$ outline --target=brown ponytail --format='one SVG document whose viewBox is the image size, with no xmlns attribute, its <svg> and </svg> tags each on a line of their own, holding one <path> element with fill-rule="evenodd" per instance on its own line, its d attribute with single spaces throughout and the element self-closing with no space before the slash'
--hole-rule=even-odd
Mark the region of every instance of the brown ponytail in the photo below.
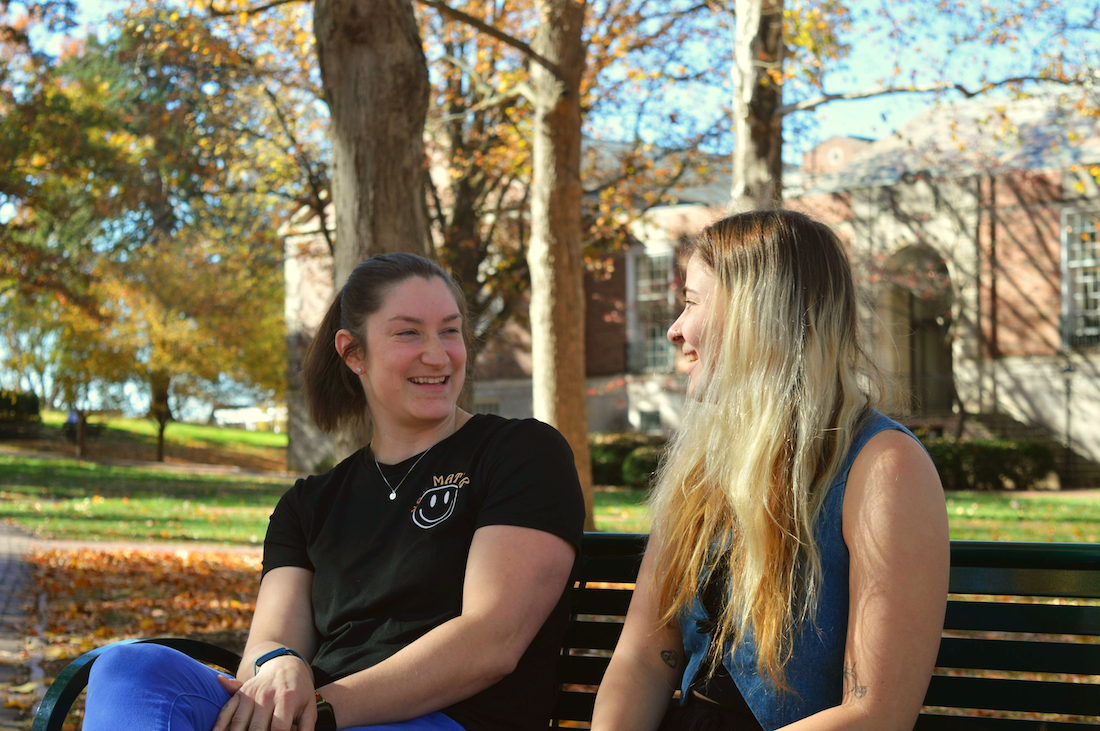
<svg viewBox="0 0 1100 731">
<path fill-rule="evenodd" d="M 334 432 L 345 424 L 356 426 L 363 422 L 367 414 L 367 401 L 359 380 L 343 360 L 351 350 L 358 350 L 361 357 L 366 358 L 366 318 L 382 308 L 386 293 L 391 287 L 415 276 L 426 279 L 441 278 L 453 294 L 461 315 L 464 340 L 469 350 L 470 334 L 466 303 L 461 290 L 452 278 L 436 264 L 422 257 L 409 253 L 377 254 L 357 266 L 336 296 L 307 350 L 302 363 L 302 374 L 308 410 L 316 425 L 325 432 Z M 338 353 L 335 346 L 335 334 L 342 329 L 349 331 L 354 340 L 345 353 Z"/>
</svg>

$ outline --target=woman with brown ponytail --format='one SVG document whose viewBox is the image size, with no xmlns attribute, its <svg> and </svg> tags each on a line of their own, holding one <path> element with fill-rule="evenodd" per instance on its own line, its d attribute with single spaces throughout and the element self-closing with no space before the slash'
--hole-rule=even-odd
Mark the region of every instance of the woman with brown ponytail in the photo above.
<svg viewBox="0 0 1100 731">
<path fill-rule="evenodd" d="M 498 731 L 545 728 L 556 690 L 555 664 L 568 615 L 568 584 L 582 534 L 584 507 L 570 449 L 558 432 L 541 422 L 469 414 L 456 406 L 466 375 L 467 316 L 461 291 L 439 266 L 412 254 L 388 254 L 370 258 L 354 271 L 329 310 L 304 360 L 303 376 L 310 413 L 321 428 L 329 431 L 370 418 L 371 443 L 325 474 L 300 480 L 275 507 L 265 541 L 263 576 L 249 637 L 236 678 L 225 677 L 164 647 L 129 646 L 104 654 L 93 667 L 84 729 L 194 729 L 198 731 L 312 731 L 316 729 L 389 729 L 405 731 Z"/>
<path fill-rule="evenodd" d="M 702 233 L 687 263 L 684 311 L 667 333 L 689 361 L 689 396 L 680 428 L 660 469 L 652 502 L 653 530 L 623 632 L 597 695 L 593 731 L 656 731 L 913 729 L 933 669 L 946 605 L 949 547 L 944 495 L 933 464 L 911 433 L 873 408 L 882 384 L 859 344 L 856 294 L 845 250 L 830 228 L 796 212 L 777 210 L 742 214 L 716 222 Z M 674 689 L 682 691 L 679 703 L 669 708 Z"/>
</svg>

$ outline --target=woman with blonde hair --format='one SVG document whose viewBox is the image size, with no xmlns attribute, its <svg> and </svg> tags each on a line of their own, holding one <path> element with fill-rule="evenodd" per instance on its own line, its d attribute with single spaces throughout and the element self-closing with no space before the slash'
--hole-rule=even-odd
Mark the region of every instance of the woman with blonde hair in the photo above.
<svg viewBox="0 0 1100 731">
<path fill-rule="evenodd" d="M 934 666 L 946 604 L 949 563 L 948 527 L 942 488 L 931 460 L 910 432 L 872 408 L 882 394 L 881 381 L 859 344 L 856 291 L 843 245 L 828 227 L 798 212 L 775 210 L 734 215 L 708 226 L 695 245 L 686 268 L 685 309 L 667 333 L 688 361 L 689 393 L 681 426 L 658 473 L 652 504 L 653 530 L 621 637 L 598 693 L 593 724 L 595 731 L 759 729 L 912 729 Z M 676 688 L 682 692 L 678 705 L 668 708 Z"/>
</svg>

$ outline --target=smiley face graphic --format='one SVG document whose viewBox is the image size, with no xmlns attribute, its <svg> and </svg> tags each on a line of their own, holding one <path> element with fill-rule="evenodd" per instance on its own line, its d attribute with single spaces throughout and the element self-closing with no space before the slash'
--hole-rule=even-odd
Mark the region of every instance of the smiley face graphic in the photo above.
<svg viewBox="0 0 1100 731">
<path fill-rule="evenodd" d="M 431 528 L 443 522 L 453 513 L 459 492 L 459 485 L 453 484 L 447 484 L 433 487 L 425 491 L 414 506 L 412 512 L 412 520 L 419 528 L 426 529 Z"/>
</svg>

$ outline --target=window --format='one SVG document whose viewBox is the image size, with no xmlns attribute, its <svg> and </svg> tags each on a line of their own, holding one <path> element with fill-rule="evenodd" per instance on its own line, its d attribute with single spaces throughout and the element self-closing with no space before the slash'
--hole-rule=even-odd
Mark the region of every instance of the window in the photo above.
<svg viewBox="0 0 1100 731">
<path fill-rule="evenodd" d="M 1067 209 L 1062 214 L 1062 309 L 1063 345 L 1069 348 L 1087 346 L 1100 345 L 1100 236 L 1100 210 L 1086 211 Z"/>
<path fill-rule="evenodd" d="M 635 276 L 634 299 L 637 315 L 638 341 L 632 344 L 631 370 L 651 372 L 666 372 L 671 370 L 674 364 L 674 350 L 666 335 L 668 327 L 672 324 L 675 303 L 674 256 L 670 253 L 652 256 L 642 254 L 635 257 Z"/>
<path fill-rule="evenodd" d="M 639 431 L 646 433 L 657 433 L 661 432 L 661 416 L 659 411 L 643 410 L 638 412 L 639 420 Z"/>
<path fill-rule="evenodd" d="M 483 414 L 491 414 L 500 415 L 501 411 L 500 406 L 500 402 L 497 400 L 481 400 L 475 398 L 472 408 L 472 413 Z"/>
</svg>

